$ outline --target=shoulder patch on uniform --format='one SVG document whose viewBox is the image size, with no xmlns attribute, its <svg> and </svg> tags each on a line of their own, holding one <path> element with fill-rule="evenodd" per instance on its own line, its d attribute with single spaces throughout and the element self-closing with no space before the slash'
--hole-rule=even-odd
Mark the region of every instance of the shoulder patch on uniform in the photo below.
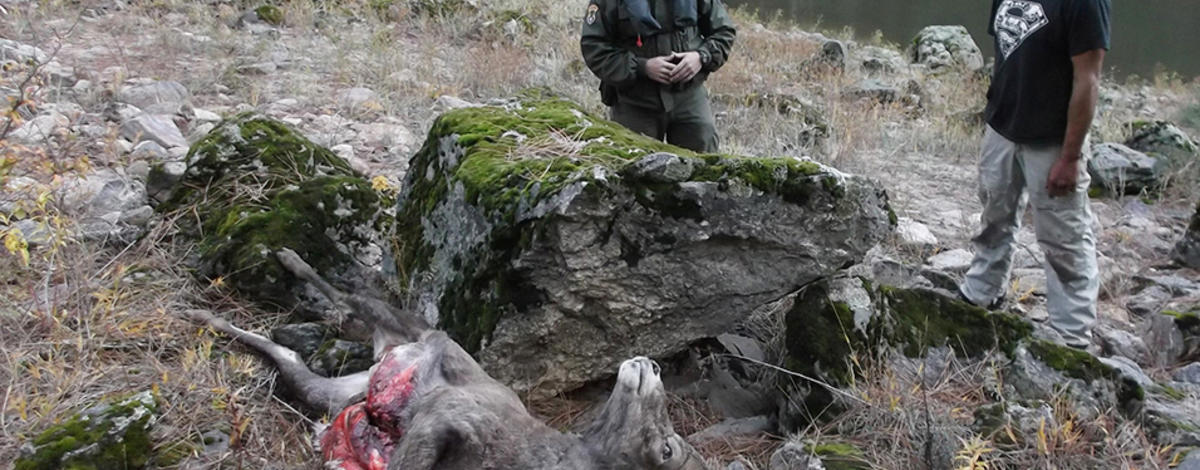
<svg viewBox="0 0 1200 470">
<path fill-rule="evenodd" d="M 586 23 L 590 25 L 594 24 L 597 18 L 599 10 L 599 6 L 594 3 L 589 4 L 585 18 Z"/>
</svg>

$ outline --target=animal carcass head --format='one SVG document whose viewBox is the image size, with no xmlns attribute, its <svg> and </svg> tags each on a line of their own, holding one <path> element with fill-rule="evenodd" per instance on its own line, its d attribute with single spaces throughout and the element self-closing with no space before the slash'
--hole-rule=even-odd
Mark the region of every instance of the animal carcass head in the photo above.
<svg viewBox="0 0 1200 470">
<path fill-rule="evenodd" d="M 626 361 L 620 366 L 616 386 L 601 413 L 585 432 L 584 437 L 594 451 L 612 461 L 612 468 L 643 469 L 702 470 L 707 468 L 699 453 L 675 432 L 667 412 L 665 391 L 660 377 L 660 366 L 646 357 L 638 357 Z"/>
</svg>

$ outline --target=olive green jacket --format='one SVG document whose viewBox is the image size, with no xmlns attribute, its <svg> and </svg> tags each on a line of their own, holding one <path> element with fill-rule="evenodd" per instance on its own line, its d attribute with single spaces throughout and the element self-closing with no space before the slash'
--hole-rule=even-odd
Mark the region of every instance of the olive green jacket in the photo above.
<svg viewBox="0 0 1200 470">
<path fill-rule="evenodd" d="M 677 28 L 667 0 L 650 0 L 655 17 L 663 27 L 663 32 L 650 37 L 639 37 L 628 12 L 622 5 L 622 0 L 591 0 L 583 21 L 581 41 L 581 50 L 587 66 L 601 81 L 601 89 L 604 94 L 616 94 L 621 102 L 653 110 L 672 111 L 677 93 L 699 92 L 707 75 L 725 64 L 736 36 L 736 30 L 722 0 L 697 0 L 697 25 Z M 646 74 L 646 63 L 650 58 L 695 50 L 701 56 L 702 70 L 689 83 L 665 85 L 652 81 Z M 606 96 L 605 102 L 610 105 L 615 104 Z"/>
</svg>

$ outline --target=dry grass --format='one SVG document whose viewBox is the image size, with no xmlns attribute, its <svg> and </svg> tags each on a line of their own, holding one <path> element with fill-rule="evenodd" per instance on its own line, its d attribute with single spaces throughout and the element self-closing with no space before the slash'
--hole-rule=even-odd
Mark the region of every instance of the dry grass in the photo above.
<svg viewBox="0 0 1200 470">
<path fill-rule="evenodd" d="M 1124 469 L 1167 469 L 1174 455 L 1173 449 L 1152 444 L 1137 425 L 1122 417 L 1118 410 L 1108 410 L 1089 420 L 1076 416 L 1069 402 L 1062 397 L 1050 403 L 1052 419 L 1044 420 L 1031 436 L 1011 426 L 994 436 L 981 436 L 972 431 L 975 410 L 995 401 L 1000 392 L 1003 358 L 974 361 L 926 359 L 922 360 L 893 357 L 860 369 L 860 378 L 844 391 L 863 400 L 849 404 L 848 411 L 821 425 L 814 425 L 789 438 L 815 448 L 832 444 L 851 443 L 864 451 L 863 464 L 880 469 L 913 468 L 949 469 L 998 468 L 1071 469 L 1119 468 Z"/>
<path fill-rule="evenodd" d="M 275 398 L 275 382 L 265 365 L 247 352 L 176 317 L 176 313 L 195 306 L 217 310 L 252 329 L 263 330 L 284 320 L 287 312 L 265 312 L 230 297 L 219 285 L 200 285 L 184 267 L 193 248 L 175 238 L 170 219 L 130 246 L 109 246 L 70 239 L 72 219 L 52 197 L 39 202 L 39 195 L 53 193 L 55 181 L 87 171 L 88 166 L 122 168 L 130 158 L 115 151 L 115 133 L 92 141 L 57 141 L 22 148 L 0 138 L 0 185 L 20 175 L 41 183 L 30 193 L 0 195 L 0 201 L 27 204 L 33 217 L 52 230 L 52 242 L 30 245 L 28 265 L 19 254 L 0 257 L 0 377 L 6 388 L 0 407 L 0 461 L 11 461 L 25 441 L 47 427 L 104 398 L 153 389 L 165 406 L 155 435 L 162 452 L 180 457 L 199 452 L 206 433 L 217 432 L 232 440 L 228 450 L 206 456 L 198 468 L 316 468 L 307 418 Z M 17 9 L 0 27 L 0 35 L 43 47 L 66 42 L 61 59 L 96 75 L 93 90 L 76 96 L 38 84 L 35 104 L 70 99 L 95 113 L 128 77 L 178 80 L 193 92 L 195 105 L 228 112 L 251 107 L 273 113 L 271 103 L 294 98 L 303 131 L 320 115 L 366 121 L 382 116 L 398 119 L 417 134 L 429 126 L 433 99 L 447 94 L 475 100 L 506 96 L 526 86 L 546 86 L 601 113 L 596 81 L 578 60 L 579 5 L 569 2 L 501 0 L 484 9 L 447 17 L 422 15 L 402 6 L 377 12 L 367 0 L 286 2 L 280 39 L 252 36 L 230 26 L 249 4 L 163 0 L 135 3 L 119 14 L 81 22 L 76 2 L 42 2 L 37 10 Z M 970 207 L 979 129 L 966 123 L 962 113 L 982 106 L 983 84 L 970 80 L 928 79 L 920 112 L 904 105 L 880 105 L 841 99 L 842 91 L 862 77 L 804 66 L 821 45 L 777 20 L 767 29 L 743 27 L 729 64 L 708 82 L 713 94 L 797 93 L 822 106 L 831 131 L 822 145 L 812 146 L 804 134 L 812 129 L 800 117 L 743 106 L 717 105 L 726 151 L 764 155 L 811 155 L 822 161 L 884 180 L 901 215 Z M 1109 457 L 1125 468 L 1163 468 L 1163 450 L 1149 445 L 1136 429 L 1118 420 L 1076 424 L 1107 437 L 1099 444 L 1081 445 L 1068 428 L 1049 429 L 1045 445 L 1009 449 L 969 434 L 970 409 L 986 401 L 982 384 L 996 375 L 994 363 L 955 364 L 933 382 L 921 384 L 918 374 L 881 367 L 863 370 L 863 377 L 849 392 L 869 402 L 823 427 L 808 429 L 795 439 L 821 441 L 834 435 L 863 445 L 877 469 L 921 466 L 923 446 L 931 434 L 924 414 L 927 396 L 932 427 L 945 440 L 947 459 L 981 450 L 992 467 L 1069 468 Z M 778 440 L 764 437 L 706 445 L 705 456 L 726 461 L 739 454 L 761 469 Z M 556 428 L 567 429 L 584 415 L 591 401 L 565 398 L 530 406 Z M 1180 113 L 1186 125 L 1197 107 L 1196 85 L 1161 79 L 1157 93 L 1180 98 L 1161 111 Z M 712 414 L 692 402 L 676 400 L 671 409 L 682 434 L 713 425 Z M 347 109 L 336 99 L 338 90 L 358 86 L 372 88 L 379 98 L 367 108 Z M 510 36 L 491 14 L 510 9 L 534 19 L 535 28 Z M 766 315 L 757 327 L 773 359 L 780 356 L 778 316 Z M 1119 111 L 1101 116 L 1100 137 L 1115 138 L 1134 112 Z M 267 77 L 241 74 L 237 67 L 266 61 L 280 61 L 280 71 Z M 1197 193 L 1184 191 L 1167 198 L 1173 204 Z M 569 151 L 556 144 L 533 142 L 547 151 Z M 740 11 L 743 26 L 758 21 Z"/>
</svg>

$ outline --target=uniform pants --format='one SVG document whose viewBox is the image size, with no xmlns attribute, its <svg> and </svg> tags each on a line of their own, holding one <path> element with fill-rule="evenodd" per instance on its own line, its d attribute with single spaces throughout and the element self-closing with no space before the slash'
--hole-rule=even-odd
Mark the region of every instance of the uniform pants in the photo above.
<svg viewBox="0 0 1200 470">
<path fill-rule="evenodd" d="M 1051 198 L 1045 187 L 1052 167 L 1060 156 L 1061 145 L 1041 146 L 1016 144 L 988 127 L 983 141 L 979 171 L 979 196 L 983 206 L 981 232 L 973 239 L 975 257 L 961 289 L 964 296 L 977 305 L 987 305 L 1005 295 L 1009 280 L 1014 250 L 1014 238 L 1028 204 L 1032 202 L 1037 240 L 1044 253 L 1047 284 L 1047 306 L 1051 324 L 1071 346 L 1083 347 L 1090 343 L 1092 325 L 1095 321 L 1099 282 L 1092 214 L 1087 193 L 1091 181 L 1086 169 L 1086 158 L 1079 163 L 1080 171 L 1076 191 L 1067 196 Z"/>
<path fill-rule="evenodd" d="M 661 141 L 700 153 L 714 153 L 718 151 L 719 141 L 716 131 L 713 113 L 705 89 L 701 88 L 675 94 L 674 108 L 667 112 L 641 107 L 620 102 L 611 108 L 611 116 L 612 120 L 636 132 Z"/>
</svg>

